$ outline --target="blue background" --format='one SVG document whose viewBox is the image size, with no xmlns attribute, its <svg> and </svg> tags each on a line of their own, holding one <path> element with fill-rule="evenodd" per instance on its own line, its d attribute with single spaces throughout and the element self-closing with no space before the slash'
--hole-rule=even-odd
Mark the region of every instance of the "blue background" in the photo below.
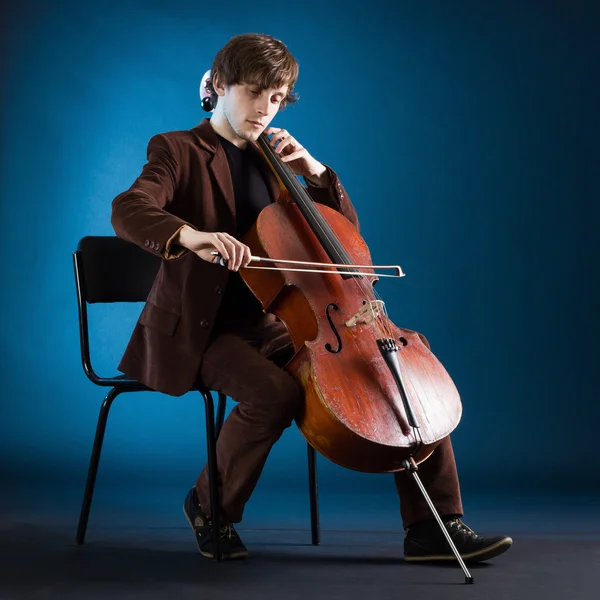
<svg viewBox="0 0 600 600">
<path fill-rule="evenodd" d="M 262 31 L 283 39 L 300 62 L 299 103 L 285 110 L 272 124 L 288 128 L 315 157 L 337 170 L 358 211 L 364 236 L 377 263 L 400 263 L 408 277 L 378 284 L 394 323 L 424 332 L 460 390 L 465 413 L 453 439 L 466 500 L 480 492 L 560 495 L 570 491 L 591 492 L 599 487 L 598 302 L 598 62 L 600 55 L 597 2 L 495 1 L 306 2 L 302 5 L 141 1 L 40 3 L 24 0 L 5 8 L 1 36 L 2 49 L 0 194 L 2 202 L 1 243 L 2 384 L 0 406 L 0 479 L 5 500 L 8 489 L 42 490 L 47 498 L 80 500 L 102 391 L 86 380 L 80 365 L 76 303 L 71 254 L 81 236 L 113 234 L 110 224 L 111 199 L 131 184 L 144 165 L 147 140 L 155 133 L 194 126 L 205 116 L 199 105 L 198 81 L 231 35 Z M 96 502 L 127 502 L 121 491 L 179 502 L 205 462 L 203 407 L 197 394 L 176 398 L 155 394 L 135 394 L 117 399 L 108 427 Z M 141 306 L 91 307 L 95 370 L 112 376 Z M 277 498 L 282 488 L 306 494 L 304 442 L 295 428 L 287 431 L 272 453 L 256 494 Z M 350 472 L 320 459 L 321 490 L 353 497 L 369 491 L 394 510 L 397 503 L 390 477 Z"/>
</svg>

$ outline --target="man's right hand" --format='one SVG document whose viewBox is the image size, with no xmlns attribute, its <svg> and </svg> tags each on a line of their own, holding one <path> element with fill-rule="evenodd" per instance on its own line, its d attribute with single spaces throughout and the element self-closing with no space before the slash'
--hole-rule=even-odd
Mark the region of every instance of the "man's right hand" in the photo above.
<svg viewBox="0 0 600 600">
<path fill-rule="evenodd" d="M 224 232 L 206 232 L 198 231 L 184 224 L 177 237 L 172 241 L 188 249 L 207 262 L 216 263 L 219 257 L 210 253 L 217 251 L 227 261 L 227 268 L 233 271 L 238 271 L 240 267 L 247 266 L 251 259 L 251 255 L 250 248 L 239 241 L 229 234 Z"/>
</svg>

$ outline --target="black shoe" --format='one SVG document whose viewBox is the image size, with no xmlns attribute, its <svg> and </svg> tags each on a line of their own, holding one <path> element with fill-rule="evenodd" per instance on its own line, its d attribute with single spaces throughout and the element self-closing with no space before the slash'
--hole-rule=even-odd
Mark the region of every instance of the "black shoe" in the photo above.
<svg viewBox="0 0 600 600">
<path fill-rule="evenodd" d="M 404 560 L 409 561 L 434 561 L 457 560 L 435 519 L 417 524 L 408 528 L 404 542 Z M 485 537 L 477 535 L 458 518 L 444 519 L 443 520 L 452 540 L 463 560 L 482 561 L 498 556 L 509 549 L 512 544 L 512 538 L 504 536 Z"/>
<path fill-rule="evenodd" d="M 194 532 L 199 552 L 204 556 L 210 558 L 214 558 L 214 540 L 211 519 L 204 514 L 198 500 L 195 488 L 192 488 L 186 497 L 184 502 L 183 509 L 184 513 Z M 247 550 L 231 523 L 220 526 L 220 545 L 221 555 L 224 560 L 228 560 L 245 558 L 248 554 Z"/>
</svg>

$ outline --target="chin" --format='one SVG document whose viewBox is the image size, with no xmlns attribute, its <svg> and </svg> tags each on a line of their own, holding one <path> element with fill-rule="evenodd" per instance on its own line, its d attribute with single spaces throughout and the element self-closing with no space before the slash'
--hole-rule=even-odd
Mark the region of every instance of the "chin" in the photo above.
<svg viewBox="0 0 600 600">
<path fill-rule="evenodd" d="M 240 135 L 241 138 L 247 141 L 253 142 L 257 141 L 262 131 L 253 131 L 249 132 L 242 132 Z"/>
<path fill-rule="evenodd" d="M 254 140 L 258 137 L 257 135 L 255 139 L 255 132 L 253 131 L 248 132 L 248 131 L 241 128 L 236 128 L 234 130 L 237 136 L 242 139 L 248 141 L 256 141 Z"/>
</svg>

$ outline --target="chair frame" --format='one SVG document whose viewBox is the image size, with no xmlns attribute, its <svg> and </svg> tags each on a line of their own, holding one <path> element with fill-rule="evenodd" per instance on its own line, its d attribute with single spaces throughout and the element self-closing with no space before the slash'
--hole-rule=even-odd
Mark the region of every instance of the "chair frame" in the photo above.
<svg viewBox="0 0 600 600">
<path fill-rule="evenodd" d="M 106 395 L 100 408 L 76 536 L 76 542 L 79 546 L 84 544 L 106 427 L 110 409 L 117 396 L 125 392 L 156 391 L 125 375 L 110 377 L 99 377 L 92 367 L 90 350 L 87 307 L 88 303 L 84 282 L 84 269 L 81 245 L 83 238 L 73 255 L 73 259 L 78 307 L 81 357 L 84 373 L 91 382 L 98 386 L 111 388 Z M 219 391 L 216 415 L 211 390 L 201 385 L 189 391 L 199 391 L 205 403 L 206 433 L 210 499 L 212 508 L 212 526 L 215 543 L 214 561 L 222 561 L 222 555 L 220 545 L 220 500 L 218 490 L 218 476 L 216 450 L 216 442 L 223 425 L 226 407 L 227 396 Z M 311 530 L 311 541 L 313 545 L 320 545 L 320 533 L 318 499 L 318 487 L 316 469 L 316 454 L 314 449 L 307 443 Z"/>
</svg>

